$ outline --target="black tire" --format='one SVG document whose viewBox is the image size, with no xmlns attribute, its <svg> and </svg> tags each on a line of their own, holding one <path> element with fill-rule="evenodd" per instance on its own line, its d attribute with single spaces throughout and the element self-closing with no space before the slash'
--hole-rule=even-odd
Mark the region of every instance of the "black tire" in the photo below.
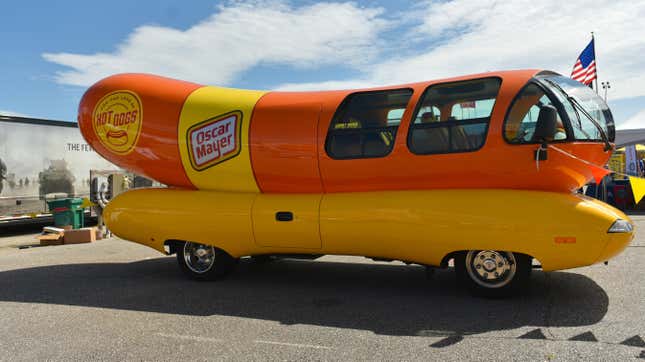
<svg viewBox="0 0 645 362">
<path fill-rule="evenodd" d="M 269 255 L 254 255 L 250 257 L 251 262 L 254 264 L 265 264 L 270 263 L 277 260 L 275 256 Z"/>
<path fill-rule="evenodd" d="M 500 251 L 484 250 L 474 250 L 457 254 L 454 260 L 454 263 L 457 279 L 461 284 L 466 286 L 473 295 L 488 298 L 504 298 L 526 293 L 530 284 L 530 277 L 532 269 L 532 257 L 524 254 Z M 489 261 L 489 258 L 483 258 L 482 255 L 486 257 L 491 255 L 500 256 L 504 259 L 504 263 L 508 263 L 510 270 L 505 270 L 501 277 L 492 280 L 488 280 L 478 274 L 480 269 L 476 267 L 475 256 Z M 511 267 L 513 270 L 512 274 L 510 271 Z M 470 272 L 468 265 L 470 262 Z"/>
<path fill-rule="evenodd" d="M 426 279 L 429 280 L 434 280 L 435 273 L 436 269 L 436 267 L 432 266 L 425 266 L 425 271 Z"/>
<path fill-rule="evenodd" d="M 228 274 L 234 269 L 237 260 L 223 250 L 216 248 L 212 246 L 189 242 L 185 242 L 177 246 L 177 260 L 180 268 L 184 274 L 193 279 L 201 281 L 210 281 L 220 279 Z M 210 258 L 211 262 L 201 264 L 194 258 L 198 258 L 194 252 L 196 248 L 206 250 L 205 258 Z"/>
</svg>

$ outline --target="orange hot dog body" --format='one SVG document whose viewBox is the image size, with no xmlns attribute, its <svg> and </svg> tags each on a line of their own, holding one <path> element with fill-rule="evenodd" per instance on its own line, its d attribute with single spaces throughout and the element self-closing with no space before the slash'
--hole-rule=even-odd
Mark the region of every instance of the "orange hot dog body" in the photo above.
<svg viewBox="0 0 645 362">
<path fill-rule="evenodd" d="M 79 105 L 78 122 L 83 136 L 96 151 L 112 163 L 124 168 L 159 181 L 165 184 L 179 187 L 194 188 L 183 168 L 179 154 L 177 139 L 177 123 L 185 100 L 190 93 L 202 86 L 197 84 L 150 75 L 136 74 L 121 74 L 106 78 L 96 83 L 86 91 Z M 140 99 L 143 116 L 140 122 L 140 130 L 137 142 L 132 151 L 124 155 L 113 152 L 105 142 L 101 142 L 93 124 L 93 114 L 96 106 L 100 99 L 114 91 L 128 90 L 137 94 Z M 123 137 L 125 130 L 106 131 L 108 138 L 115 138 L 117 143 L 128 142 Z M 117 102 L 113 112 L 118 112 L 120 107 Z"/>
<path fill-rule="evenodd" d="M 590 165 L 557 152 L 549 152 L 549 159 L 536 168 L 534 157 L 535 145 L 510 145 L 502 138 L 503 122 L 512 101 L 524 85 L 540 71 L 534 70 L 497 72 L 373 89 L 378 90 L 409 88 L 414 91 L 399 126 L 393 151 L 387 157 L 340 160 L 333 159 L 325 153 L 325 140 L 333 117 L 344 98 L 358 90 L 311 92 L 255 92 L 202 86 L 197 84 L 144 74 L 126 74 L 109 77 L 92 86 L 85 94 L 79 107 L 79 124 L 84 137 L 102 155 L 115 164 L 172 186 L 224 191 L 247 191 L 271 193 L 323 193 L 365 191 L 464 188 L 500 188 L 541 190 L 567 192 L 581 187 L 593 177 Z M 502 81 L 483 148 L 475 152 L 425 155 L 415 155 L 407 148 L 407 134 L 417 102 L 426 88 L 432 84 L 480 78 L 499 77 Z M 206 170 L 195 168 L 196 162 L 187 160 L 205 150 L 194 145 L 188 135 L 204 125 L 213 134 L 218 133 L 213 129 L 230 114 L 236 114 L 240 134 L 230 134 L 226 140 L 216 144 L 226 146 L 239 135 L 235 147 L 222 162 L 208 161 Z M 572 142 L 558 145 L 561 149 L 595 165 L 604 165 L 610 156 L 599 142 Z M 102 139 L 96 125 L 101 116 L 96 108 L 122 110 L 118 127 L 127 127 L 127 141 L 117 129 L 108 134 L 117 138 L 115 145 Z M 124 105 L 108 97 L 115 92 L 130 92 L 136 95 L 124 95 Z M 236 177 L 254 185 L 239 189 L 234 187 Z M 138 115 L 141 116 L 139 134 L 133 137 Z M 227 175 L 231 168 L 231 179 L 224 183 L 217 179 Z M 233 97 L 216 98 L 228 92 L 236 92 Z M 136 109 L 136 96 L 140 99 L 140 111 Z M 134 140 L 131 150 L 122 151 Z M 210 91 L 214 98 L 207 98 Z"/>
</svg>

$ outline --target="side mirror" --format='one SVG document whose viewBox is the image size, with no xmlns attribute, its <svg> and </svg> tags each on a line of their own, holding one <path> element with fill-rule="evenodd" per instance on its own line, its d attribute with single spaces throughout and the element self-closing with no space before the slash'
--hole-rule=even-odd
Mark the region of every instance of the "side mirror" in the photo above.
<svg viewBox="0 0 645 362">
<path fill-rule="evenodd" d="M 533 135 L 532 140 L 534 142 L 544 143 L 552 141 L 554 139 L 557 129 L 557 111 L 555 107 L 551 105 L 545 105 L 540 108 L 540 110 L 536 124 L 535 131 Z"/>
</svg>

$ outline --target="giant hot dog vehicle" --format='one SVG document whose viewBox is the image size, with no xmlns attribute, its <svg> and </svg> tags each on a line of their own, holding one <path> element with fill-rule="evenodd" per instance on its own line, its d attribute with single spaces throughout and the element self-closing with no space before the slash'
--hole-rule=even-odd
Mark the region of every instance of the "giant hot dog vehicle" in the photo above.
<svg viewBox="0 0 645 362">
<path fill-rule="evenodd" d="M 579 267 L 605 261 L 622 251 L 633 237 L 632 221 L 618 209 L 575 192 L 592 179 L 611 156 L 615 131 L 612 116 L 605 102 L 586 86 L 552 72 L 531 70 L 493 72 L 441 80 L 370 89 L 310 92 L 268 92 L 212 87 L 145 74 L 119 74 L 103 79 L 87 90 L 80 103 L 78 120 L 83 136 L 103 157 L 120 166 L 170 186 L 125 192 L 110 202 L 103 215 L 114 234 L 165 253 L 175 253 L 182 270 L 198 279 L 213 279 L 225 275 L 242 256 L 343 254 L 416 263 L 430 267 L 447 266 L 452 259 L 459 278 L 481 293 L 504 294 L 526 285 L 534 258 L 545 271 Z"/>
</svg>

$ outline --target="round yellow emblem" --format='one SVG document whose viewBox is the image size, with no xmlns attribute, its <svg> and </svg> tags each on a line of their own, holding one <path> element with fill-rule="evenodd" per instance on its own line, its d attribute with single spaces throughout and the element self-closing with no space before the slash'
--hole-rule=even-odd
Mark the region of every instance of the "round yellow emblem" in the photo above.
<svg viewBox="0 0 645 362">
<path fill-rule="evenodd" d="M 93 112 L 92 121 L 94 131 L 102 145 L 111 151 L 117 154 L 124 155 L 130 153 L 134 148 L 138 140 L 141 129 L 143 113 L 141 101 L 135 93 L 130 91 L 120 90 L 108 94 L 101 98 L 95 107 Z"/>
</svg>

